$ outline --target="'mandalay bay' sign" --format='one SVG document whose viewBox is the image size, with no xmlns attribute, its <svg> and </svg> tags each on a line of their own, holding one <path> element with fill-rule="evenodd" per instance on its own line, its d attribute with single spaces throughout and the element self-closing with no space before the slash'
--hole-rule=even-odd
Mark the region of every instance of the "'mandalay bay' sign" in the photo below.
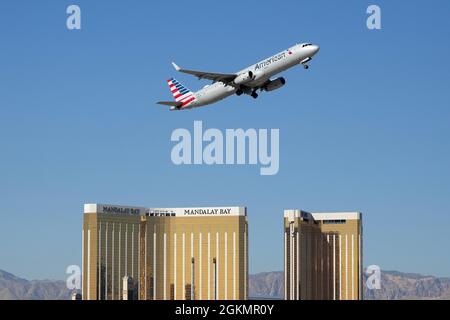
<svg viewBox="0 0 450 320">
<path fill-rule="evenodd" d="M 145 214 L 145 208 L 139 207 L 124 206 L 104 204 L 85 204 L 84 207 L 84 213 L 98 213 L 111 214 L 134 215 L 141 215 Z"/>
<path fill-rule="evenodd" d="M 208 208 L 204 209 L 184 209 L 184 215 L 230 215 L 232 209 L 230 208 Z"/>
<path fill-rule="evenodd" d="M 246 216 L 246 207 L 192 207 L 190 208 L 156 208 L 146 209 L 150 212 L 172 212 L 171 216 L 182 217 L 188 217 L 211 216 Z"/>
<path fill-rule="evenodd" d="M 123 207 L 111 206 L 103 206 L 102 210 L 104 214 L 105 213 L 126 214 L 140 214 L 140 209 L 136 208 Z"/>
</svg>

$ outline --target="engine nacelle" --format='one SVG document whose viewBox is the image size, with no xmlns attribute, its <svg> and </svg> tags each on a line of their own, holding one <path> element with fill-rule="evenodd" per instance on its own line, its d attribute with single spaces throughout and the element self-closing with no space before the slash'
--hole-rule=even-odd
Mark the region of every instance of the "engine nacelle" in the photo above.
<svg viewBox="0 0 450 320">
<path fill-rule="evenodd" d="M 238 85 L 247 83 L 253 80 L 254 79 L 254 75 L 252 71 L 248 71 L 240 74 L 234 79 L 234 83 Z"/>
<path fill-rule="evenodd" d="M 304 64 L 308 62 L 311 61 L 311 57 L 308 57 L 304 59 L 299 63 Z"/>
<path fill-rule="evenodd" d="M 264 86 L 264 90 L 267 91 L 272 91 L 280 88 L 285 85 L 286 82 L 284 78 L 282 77 L 280 77 L 276 79 L 272 81 L 271 81 Z"/>
</svg>

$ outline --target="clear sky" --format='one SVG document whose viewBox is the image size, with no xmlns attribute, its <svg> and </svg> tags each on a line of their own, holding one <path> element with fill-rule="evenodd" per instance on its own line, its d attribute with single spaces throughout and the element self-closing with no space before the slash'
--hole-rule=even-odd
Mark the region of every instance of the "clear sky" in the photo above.
<svg viewBox="0 0 450 320">
<path fill-rule="evenodd" d="M 364 264 L 379 264 L 384 269 L 450 276 L 450 72 L 450 1 L 267 1 L 158 1 L 4 1 L 0 5 L 0 268 L 27 278 L 65 278 L 65 267 L 81 263 L 82 204 L 92 202 L 161 207 L 247 205 L 250 228 L 250 272 L 283 270 L 282 214 L 285 208 L 299 208 L 310 211 L 361 211 L 364 215 Z M 215 105 L 186 112 L 171 112 L 154 101 L 171 99 L 165 80 L 173 76 L 193 91 L 208 83 L 176 72 L 169 63 L 173 60 L 184 67 L 222 72 L 234 72 L 299 42 L 314 42 L 322 47 L 308 71 L 298 67 L 285 72 L 286 87 L 270 93 L 262 93 L 257 101 L 247 96 L 234 96 Z M 257 166 L 174 166 L 170 158 L 172 131 L 177 128 L 193 129 L 193 120 L 201 120 L 207 128 L 280 128 L 280 172 L 274 176 L 260 176 Z M 66 7 L 74 2 L 82 10 L 82 30 L 70 32 L 66 27 Z M 382 30 L 367 30 L 366 9 L 372 3 L 380 5 L 382 12 Z"/>
</svg>

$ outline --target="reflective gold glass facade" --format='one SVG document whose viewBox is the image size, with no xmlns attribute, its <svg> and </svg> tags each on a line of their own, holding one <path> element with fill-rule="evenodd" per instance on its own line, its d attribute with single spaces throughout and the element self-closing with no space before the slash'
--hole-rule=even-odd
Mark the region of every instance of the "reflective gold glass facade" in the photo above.
<svg viewBox="0 0 450 320">
<path fill-rule="evenodd" d="M 284 239 L 285 257 L 284 261 L 285 277 L 285 298 L 289 300 L 357 300 L 362 299 L 362 221 L 360 213 L 311 213 L 300 210 L 284 210 Z"/>
<path fill-rule="evenodd" d="M 144 300 L 178 300 L 247 299 L 248 277 L 248 229 L 246 207 L 153 209 L 102 205 L 87 205 L 85 209 L 83 231 L 83 300 L 117 300 L 123 297 L 123 279 L 126 275 L 134 280 L 137 297 Z"/>
</svg>

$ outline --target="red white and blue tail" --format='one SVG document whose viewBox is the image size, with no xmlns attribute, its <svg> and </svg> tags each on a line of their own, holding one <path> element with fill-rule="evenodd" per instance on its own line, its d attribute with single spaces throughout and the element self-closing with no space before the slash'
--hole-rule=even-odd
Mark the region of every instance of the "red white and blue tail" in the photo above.
<svg viewBox="0 0 450 320">
<path fill-rule="evenodd" d="M 181 102 L 183 107 L 184 106 L 193 101 L 196 99 L 194 94 L 188 89 L 175 79 L 173 78 L 172 78 L 168 80 L 167 81 L 174 98 L 176 102 Z"/>
</svg>

